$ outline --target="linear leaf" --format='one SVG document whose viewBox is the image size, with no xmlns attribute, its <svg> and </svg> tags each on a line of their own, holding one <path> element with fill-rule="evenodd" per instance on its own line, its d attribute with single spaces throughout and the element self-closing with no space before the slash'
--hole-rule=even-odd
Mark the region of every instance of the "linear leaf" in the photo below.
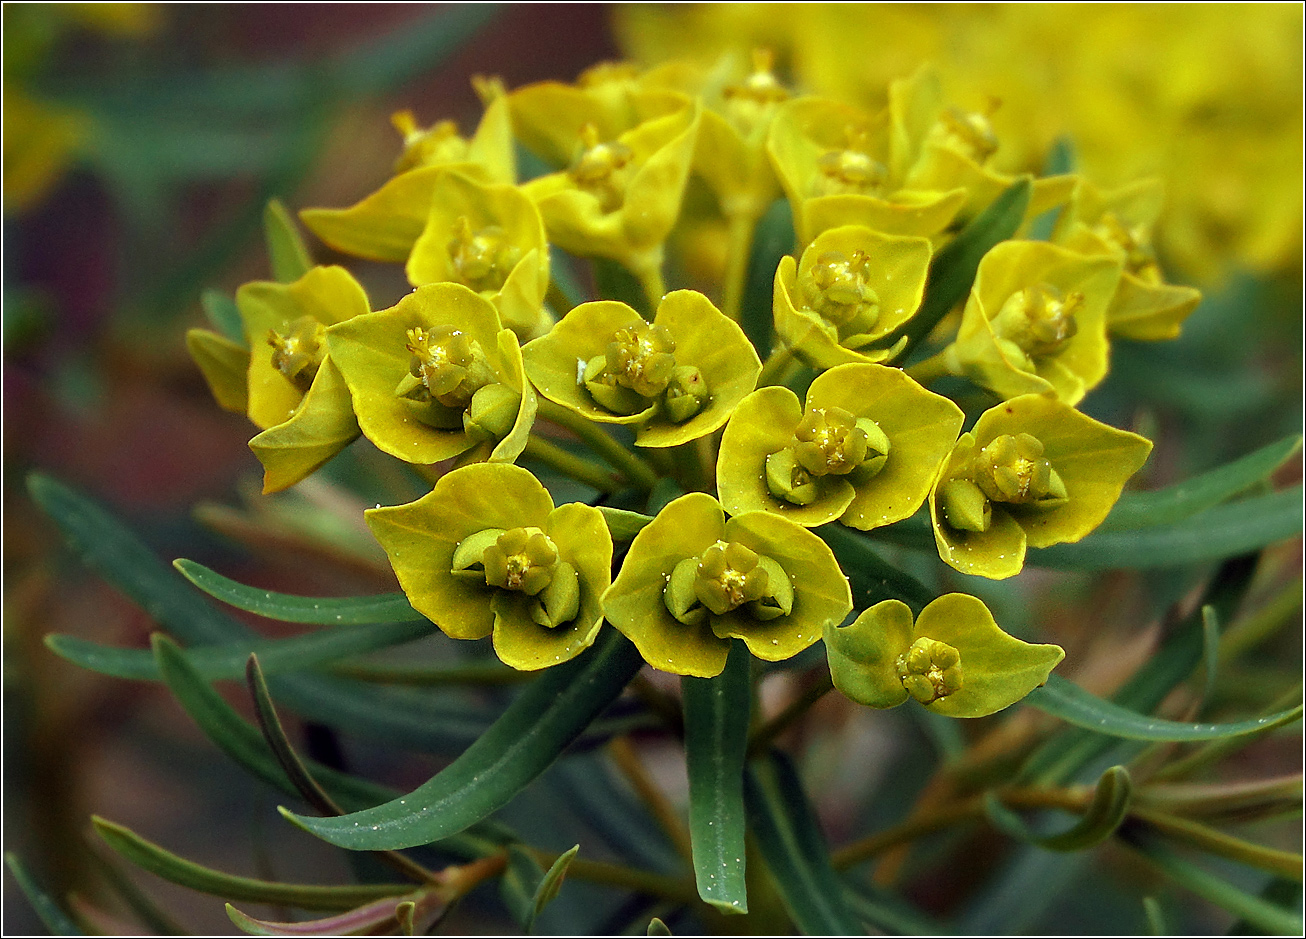
<svg viewBox="0 0 1306 939">
<path fill-rule="evenodd" d="M 1303 931 L 1303 920 L 1300 910 L 1285 909 L 1261 897 L 1250 894 L 1196 865 L 1150 839 L 1138 839 L 1132 845 L 1179 885 L 1273 935 L 1301 935 Z"/>
<path fill-rule="evenodd" d="M 34 909 L 42 923 L 56 936 L 80 936 L 86 934 L 39 885 L 16 854 L 7 851 L 4 856 L 6 863 L 22 891 Z"/>
<path fill-rule="evenodd" d="M 1128 771 L 1122 765 L 1107 768 L 1097 783 L 1092 801 L 1082 817 L 1071 827 L 1057 834 L 1043 835 L 1031 831 L 1020 816 L 1002 804 L 995 794 L 989 792 L 984 799 L 985 812 L 995 827 L 1014 838 L 1049 850 L 1060 851 L 1078 851 L 1097 845 L 1112 835 L 1125 819 L 1131 803 L 1133 787 Z"/>
<path fill-rule="evenodd" d="M 280 904 L 311 910 L 346 910 L 386 897 L 400 898 L 411 891 L 411 884 L 383 884 L 323 886 L 273 882 L 229 874 L 202 866 L 172 853 L 127 828 L 97 816 L 92 816 L 92 822 L 97 832 L 113 850 L 134 864 L 169 881 L 194 890 L 234 900 Z"/>
<path fill-rule="evenodd" d="M 1098 531 L 1132 530 L 1177 522 L 1217 505 L 1265 480 L 1286 461 L 1301 449 L 1302 437 L 1294 435 L 1275 442 L 1229 463 L 1180 483 L 1153 492 L 1125 492 Z"/>
<path fill-rule="evenodd" d="M 528 933 L 544 908 L 557 897 L 568 869 L 579 851 L 581 845 L 577 844 L 557 858 L 541 879 L 534 893 L 530 918 L 526 926 Z"/>
<path fill-rule="evenodd" d="M 247 586 L 217 573 L 199 563 L 186 559 L 177 559 L 172 564 L 186 579 L 209 595 L 241 610 L 283 622 L 325 625 L 407 622 L 422 620 L 423 616 L 412 608 L 404 594 L 396 593 L 362 597 L 309 597 L 280 593 Z"/>
<path fill-rule="evenodd" d="M 1027 560 L 1033 566 L 1078 570 L 1174 567 L 1215 560 L 1249 552 L 1292 537 L 1302 530 L 1302 486 L 1298 485 L 1281 491 L 1216 506 L 1201 513 L 1171 524 L 1130 531 L 1098 531 L 1075 543 L 1030 550 Z"/>
<path fill-rule="evenodd" d="M 34 500 L 53 518 L 85 562 L 146 611 L 164 630 L 192 645 L 218 645 L 259 638 L 252 630 L 216 609 L 172 568 L 155 555 L 131 532 L 95 502 L 49 478 L 33 473 L 27 481 Z M 467 747 L 489 724 L 484 716 L 465 707 L 453 707 L 414 688 L 378 688 L 367 684 L 317 675 L 285 674 L 273 678 L 271 689 L 287 707 L 308 718 L 361 736 L 387 740 L 393 746 L 444 754 Z"/>
<path fill-rule="evenodd" d="M 343 627 L 284 639 L 252 639 L 242 642 L 192 648 L 188 653 L 193 666 L 206 680 L 237 679 L 242 675 L 245 661 L 251 653 L 258 654 L 267 673 L 309 670 L 351 655 L 382 649 L 423 637 L 436 630 L 433 624 L 395 622 Z M 126 679 L 159 680 L 160 676 L 153 654 L 147 650 L 117 648 L 67 635 L 52 634 L 45 637 L 45 645 L 64 659 L 89 670 Z"/>
<path fill-rule="evenodd" d="M 692 855 L 699 895 L 702 899 L 726 913 L 747 913 L 745 874 L 745 820 L 743 778 L 748 742 L 751 695 L 751 656 L 742 641 L 733 641 L 724 669 L 718 676 L 709 679 L 688 677 L 681 678 L 685 720 L 685 745 L 689 785 L 689 815 Z"/>
<path fill-rule="evenodd" d="M 499 883 L 499 895 L 512 918 L 527 932 L 534 917 L 534 899 L 545 872 L 533 855 L 517 845 L 508 845 L 506 865 Z"/>
<path fill-rule="evenodd" d="M 1025 703 L 1077 726 L 1103 734 L 1127 739 L 1174 742 L 1217 739 L 1252 733 L 1288 723 L 1301 717 L 1303 708 L 1299 706 L 1268 716 L 1230 723 L 1186 723 L 1157 718 L 1142 714 L 1096 696 L 1060 676 L 1051 675 L 1046 685 L 1032 692 L 1024 699 Z"/>
<path fill-rule="evenodd" d="M 381 806 L 337 818 L 305 818 L 282 810 L 294 823 L 329 842 L 350 849 L 400 848 L 428 843 L 462 831 L 501 807 L 556 760 L 563 751 L 618 696 L 643 663 L 634 646 L 614 629 L 604 629 L 597 644 L 574 660 L 545 670 L 461 756 L 414 792 Z"/>
<path fill-rule="evenodd" d="M 847 902 L 856 915 L 866 922 L 892 934 L 935 936 L 944 935 L 950 932 L 943 924 L 917 909 L 912 903 L 876 883 L 846 877 L 843 881 L 846 889 Z"/>
<path fill-rule="evenodd" d="M 834 873 L 827 844 L 795 770 L 787 757 L 775 749 L 749 762 L 745 776 L 745 795 L 750 825 L 762 855 L 773 875 L 786 910 L 802 932 L 812 935 L 846 935 L 863 933 L 861 925 L 847 904 L 842 883 Z"/>
<path fill-rule="evenodd" d="M 246 344 L 243 323 L 234 299 L 221 291 L 210 289 L 201 292 L 201 305 L 210 323 L 224 336 L 230 340 L 243 346 Z"/>
<path fill-rule="evenodd" d="M 956 238 L 937 253 L 930 266 L 925 297 L 919 310 L 904 325 L 882 341 L 886 347 L 903 336 L 907 337 L 907 344 L 891 364 L 901 364 L 947 313 L 967 296 L 974 281 L 980 261 L 993 246 L 1013 236 L 1021 224 L 1030 200 L 1032 189 L 1031 179 L 1025 175 L 1005 190 L 961 231 Z"/>
</svg>

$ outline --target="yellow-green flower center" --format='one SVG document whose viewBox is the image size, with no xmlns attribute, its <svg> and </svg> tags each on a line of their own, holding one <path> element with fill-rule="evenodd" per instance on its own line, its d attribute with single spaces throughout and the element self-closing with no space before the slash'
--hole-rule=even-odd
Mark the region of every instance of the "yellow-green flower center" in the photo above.
<svg viewBox="0 0 1306 939">
<path fill-rule="evenodd" d="M 568 173 L 579 188 L 594 195 L 598 200 L 603 212 L 613 212 L 623 204 L 629 164 L 634 157 L 631 149 L 618 141 L 601 142 L 597 126 L 588 123 L 581 130 L 581 144 Z"/>
<path fill-rule="evenodd" d="M 416 327 L 408 330 L 406 347 L 411 354 L 409 371 L 395 389 L 395 395 L 427 405 L 416 416 L 425 423 L 440 429 L 463 429 L 478 439 L 501 438 L 507 434 L 513 423 L 520 405 L 520 395 L 502 384 L 478 343 L 453 326 L 442 325 L 429 328 Z"/>
<path fill-rule="evenodd" d="M 875 290 L 869 286 L 868 270 L 869 258 L 864 252 L 856 249 L 850 257 L 838 251 L 823 252 L 809 270 L 812 286 L 809 304 L 813 310 L 829 322 L 839 327 L 855 325 L 861 332 L 870 329 L 879 317 L 879 299 Z"/>
<path fill-rule="evenodd" d="M 272 348 L 271 365 L 300 390 L 308 391 L 325 355 L 324 340 L 325 326 L 311 316 L 305 315 L 284 324 L 280 330 L 270 329 L 267 336 L 268 343 Z"/>
<path fill-rule="evenodd" d="M 1055 287 L 1042 282 L 1015 292 L 1008 298 L 992 321 L 994 333 L 1004 350 L 1021 370 L 1034 371 L 1034 364 L 1031 360 L 1055 354 L 1063 349 L 1077 333 L 1076 312 L 1083 307 L 1084 295 L 1076 291 L 1065 296 Z"/>
<path fill-rule="evenodd" d="M 701 371 L 693 366 L 678 365 L 674 355 L 676 344 L 670 332 L 661 326 L 641 322 L 615 331 L 604 354 L 590 359 L 585 366 L 581 379 L 597 404 L 617 414 L 634 414 L 645 410 L 659 399 L 665 416 L 674 423 L 682 423 L 700 411 L 710 401 L 710 393 Z"/>
<path fill-rule="evenodd" d="M 954 693 L 963 687 L 963 676 L 958 649 L 942 642 L 923 637 L 917 639 L 907 651 L 898 657 L 895 664 L 896 672 L 904 687 L 914 698 L 925 705 Z"/>
<path fill-rule="evenodd" d="M 870 462 L 875 465 L 867 468 L 868 473 L 878 472 L 887 458 L 889 443 L 879 426 L 869 419 L 857 417 L 845 409 L 834 407 L 809 409 L 795 430 L 793 449 L 797 462 L 813 476 L 846 475 Z"/>
<path fill-rule="evenodd" d="M 993 129 L 990 117 L 1000 103 L 997 99 L 990 99 L 989 107 L 984 112 L 969 112 L 951 107 L 942 113 L 931 133 L 939 145 L 956 151 L 980 164 L 984 163 L 998 148 L 999 142 Z"/>
<path fill-rule="evenodd" d="M 888 168 L 872 155 L 869 134 L 866 130 L 851 126 L 846 131 L 848 143 L 845 149 L 828 151 L 817 160 L 818 174 L 814 196 L 845 194 L 877 194 L 888 181 Z"/>
<path fill-rule="evenodd" d="M 1147 227 L 1143 225 L 1130 226 L 1121 221 L 1113 212 L 1104 212 L 1092 229 L 1093 233 L 1116 249 L 1122 257 L 1127 272 L 1151 284 L 1160 284 L 1163 280 L 1155 253 L 1150 245 Z"/>
<path fill-rule="evenodd" d="M 995 502 L 1046 507 L 1065 503 L 1068 498 L 1064 483 L 1048 460 L 1043 458 L 1044 446 L 1036 437 L 1026 432 L 1013 435 L 1000 435 L 980 451 L 975 460 L 974 481 L 987 498 Z"/>
<path fill-rule="evenodd" d="M 553 628 L 574 620 L 579 610 L 580 593 L 578 573 L 572 565 L 560 558 L 556 543 L 539 528 L 530 526 L 510 529 L 487 529 L 466 538 L 455 547 L 452 563 L 452 574 L 476 583 L 483 577 L 485 586 L 521 594 L 533 598 L 529 605 L 530 616 L 539 625 Z"/>
<path fill-rule="evenodd" d="M 454 223 L 453 236 L 447 246 L 452 267 L 458 281 L 476 291 L 498 291 L 521 256 L 520 248 L 510 242 L 504 229 L 493 225 L 474 231 L 465 216 L 459 216 Z"/>
<path fill-rule="evenodd" d="M 467 160 L 468 142 L 459 136 L 455 122 L 446 119 L 424 129 L 419 127 L 412 112 L 405 109 L 392 115 L 392 125 L 403 135 L 404 150 L 394 166 L 396 174 L 422 166 L 459 162 Z"/>
<path fill-rule="evenodd" d="M 771 49 L 754 49 L 753 54 L 753 71 L 743 82 L 727 86 L 723 91 L 726 116 L 745 138 L 750 137 L 754 132 L 768 123 L 775 110 L 775 106 L 791 97 L 789 91 L 781 84 L 772 71 L 774 57 Z"/>
<path fill-rule="evenodd" d="M 717 541 L 696 558 L 688 558 L 678 563 L 669 577 L 664 592 L 664 604 L 676 619 L 687 624 L 701 624 L 709 614 L 724 615 L 743 607 L 756 619 L 764 621 L 790 614 L 793 604 L 793 587 L 787 575 L 778 563 L 738 542 Z"/>
</svg>

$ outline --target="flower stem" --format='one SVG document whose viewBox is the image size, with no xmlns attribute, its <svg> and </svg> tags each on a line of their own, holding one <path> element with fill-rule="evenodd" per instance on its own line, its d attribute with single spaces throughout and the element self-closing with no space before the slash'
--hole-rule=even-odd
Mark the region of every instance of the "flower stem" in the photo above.
<svg viewBox="0 0 1306 939">
<path fill-rule="evenodd" d="M 834 688 L 831 677 L 827 671 L 819 675 L 816 680 L 778 714 L 769 721 L 757 728 L 749 744 L 749 750 L 755 754 L 766 748 L 769 744 L 812 706 Z"/>
<path fill-rule="evenodd" d="M 698 904 L 700 900 L 695 885 L 687 880 L 615 864 L 575 857 L 568 868 L 568 876 L 595 883 L 629 889 L 649 896 L 666 898 L 684 904 Z M 529 848 L 528 851 L 543 868 L 547 869 L 560 857 L 558 853 Z"/>
<path fill-rule="evenodd" d="M 610 465 L 621 473 L 630 484 L 644 491 L 651 489 L 658 479 L 658 475 L 644 460 L 629 450 L 594 423 L 555 403 L 541 397 L 538 406 L 538 416 L 572 432 L 594 452 Z"/>
<path fill-rule="evenodd" d="M 755 213 L 737 212 L 728 217 L 728 243 L 726 268 L 724 276 L 722 303 L 723 312 L 734 321 L 739 322 L 743 295 L 745 291 L 753 239 L 758 217 Z"/>
<path fill-rule="evenodd" d="M 535 434 L 531 434 L 521 456 L 527 459 L 533 459 L 565 475 L 594 488 L 600 492 L 611 492 L 620 488 L 620 482 L 614 474 L 597 464 L 575 455 Z"/>
<path fill-rule="evenodd" d="M 768 357 L 757 380 L 757 387 L 783 384 L 785 378 L 794 362 L 794 351 L 786 346 L 778 346 Z"/>
<path fill-rule="evenodd" d="M 951 374 L 951 370 L 947 367 L 946 358 L 948 347 L 938 353 L 904 370 L 907 375 L 923 386 L 927 386 L 942 377 Z"/>
</svg>

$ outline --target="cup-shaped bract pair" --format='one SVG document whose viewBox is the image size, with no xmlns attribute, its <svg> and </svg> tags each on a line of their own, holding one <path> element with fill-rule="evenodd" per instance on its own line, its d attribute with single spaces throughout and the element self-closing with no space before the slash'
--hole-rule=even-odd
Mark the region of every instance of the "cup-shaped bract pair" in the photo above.
<svg viewBox="0 0 1306 939">
<path fill-rule="evenodd" d="M 935 539 L 942 561 L 962 572 L 1001 580 L 1022 570 L 1027 546 L 1041 547 L 1080 540 L 1101 523 L 1118 499 L 1126 481 L 1144 464 L 1153 444 L 1143 437 L 1097 422 L 1056 399 L 1039 395 L 1022 395 L 987 410 L 969 433 L 962 435 L 940 471 L 929 499 Z"/>
<path fill-rule="evenodd" d="M 782 342 L 813 368 L 824 369 L 847 363 L 873 363 L 889 359 L 899 347 L 877 349 L 870 347 L 908 320 L 918 310 L 923 297 L 931 255 L 930 242 L 924 238 L 886 235 L 864 227 L 849 225 L 827 231 L 816 237 L 797 261 L 791 255 L 781 259 L 774 277 L 773 309 L 776 332 Z"/>
<path fill-rule="evenodd" d="M 990 715 L 1015 703 L 1046 682 L 1051 670 L 1064 658 L 1064 651 L 1056 645 L 1026 643 L 1003 632 L 983 602 L 967 594 L 955 593 L 939 597 L 926 606 L 914 621 L 909 606 L 893 598 L 873 605 L 847 627 L 827 626 L 824 637 L 834 687 L 851 700 L 875 708 L 891 708 L 913 698 L 933 712 L 951 717 L 972 718 Z"/>
<path fill-rule="evenodd" d="M 405 150 L 397 165 L 397 174 L 371 195 L 346 209 L 304 209 L 299 216 L 306 226 L 332 248 L 345 253 L 378 261 L 404 263 L 426 226 L 440 178 L 451 171 L 489 185 L 513 185 L 516 181 L 515 153 L 508 104 L 499 81 L 482 79 L 473 81 L 487 108 L 477 129 L 470 139 L 461 138 L 452 122 L 444 121 L 422 131 L 405 111 L 394 116 L 395 125 L 405 137 Z"/>
<path fill-rule="evenodd" d="M 1120 279 L 1120 263 L 1109 255 L 1086 256 L 1045 242 L 1011 241 L 998 244 L 982 258 L 955 340 L 944 357 L 950 371 L 965 376 L 1005 399 L 1028 393 L 1052 394 L 1067 404 L 1074 405 L 1107 374 L 1109 355 L 1105 316 Z"/>
<path fill-rule="evenodd" d="M 1166 284 L 1151 243 L 1151 233 L 1162 208 L 1161 182 L 1151 178 L 1110 191 L 1102 191 L 1081 179 L 1067 208 L 1058 220 L 1052 240 L 1066 247 L 1087 254 L 1104 254 L 1118 259 L 1124 266 L 1119 287 L 1106 314 L 1109 333 L 1133 340 L 1156 341 L 1177 338 L 1183 322 L 1200 301 L 1200 292 L 1190 287 Z"/>
<path fill-rule="evenodd" d="M 599 510 L 576 502 L 555 507 L 548 492 L 529 471 L 513 465 L 485 463 L 458 468 L 441 477 L 429 494 L 410 504 L 366 511 L 367 524 L 386 552 L 410 604 L 454 639 L 479 639 L 491 634 L 496 653 L 504 663 L 521 670 L 542 669 L 573 658 L 594 642 L 602 622 L 601 598 L 611 578 L 612 540 Z"/>
<path fill-rule="evenodd" d="M 861 225 L 890 234 L 933 236 L 943 231 L 966 202 L 966 190 L 959 188 L 945 191 L 905 189 L 905 173 L 913 159 L 911 143 L 896 131 L 892 107 L 873 116 L 832 99 L 804 97 L 782 104 L 772 124 L 768 144 L 774 166 L 793 209 L 795 227 L 800 243 L 805 245 L 826 229 L 847 225 Z"/>
<path fill-rule="evenodd" d="M 724 425 L 736 404 L 755 387 L 762 363 L 741 328 L 698 292 L 681 289 L 665 295 L 651 324 L 623 302 L 607 300 L 581 304 L 561 319 L 547 335 L 526 345 L 522 351 L 528 376 L 543 396 L 593 421 L 634 425 L 639 446 L 670 447 L 707 435 Z"/>
<path fill-rule="evenodd" d="M 434 181 L 427 224 L 414 244 L 406 266 L 407 277 L 414 286 L 442 282 L 459 283 L 476 291 L 496 305 L 504 326 L 512 329 L 523 342 L 546 332 L 553 320 L 544 312 L 543 300 L 549 283 L 549 258 L 543 223 L 533 202 L 514 186 L 484 185 L 460 174 L 445 171 Z"/>
<path fill-rule="evenodd" d="M 643 122 L 613 138 L 604 136 L 595 124 L 586 124 L 581 130 L 578 150 L 568 169 L 526 182 L 521 188 L 539 207 L 550 242 L 571 253 L 585 257 L 601 257 L 619 262 L 646 284 L 660 282 L 665 241 L 677 219 L 691 166 L 700 118 L 697 104 Z"/>
<path fill-rule="evenodd" d="M 237 291 L 236 300 L 250 349 L 247 402 L 249 418 L 263 431 L 252 439 L 249 445 L 265 468 L 264 492 L 276 492 L 304 479 L 358 436 L 359 432 L 347 387 L 328 353 L 327 328 L 369 314 L 368 298 L 362 288 L 344 268 L 332 266 L 311 268 L 300 279 L 288 284 L 262 281 L 247 283 Z"/>
<path fill-rule="evenodd" d="M 925 501 L 939 466 L 955 444 L 965 416 L 951 401 L 926 390 L 900 370 L 873 364 L 840 365 L 819 375 L 808 389 L 805 408 L 793 392 L 781 386 L 756 389 L 737 406 L 723 434 L 716 479 L 722 504 L 732 516 L 751 511 L 773 512 L 808 528 L 837 519 L 852 527 L 868 531 L 910 517 Z"/>
<path fill-rule="evenodd" d="M 389 309 L 355 318 L 327 335 L 329 347 L 351 394 L 362 432 L 381 450 L 412 464 L 432 464 L 458 455 L 465 461 L 511 462 L 524 450 L 536 412 L 536 395 L 525 378 L 517 336 L 503 326 L 493 304 L 462 284 L 440 283 L 417 288 Z"/>
<path fill-rule="evenodd" d="M 825 626 L 841 622 L 853 608 L 848 583 L 829 548 L 816 535 L 773 513 L 752 512 L 726 520 L 720 504 L 709 495 L 693 492 L 670 503 L 636 535 L 615 581 L 602 598 L 607 620 L 636 644 L 646 662 L 658 669 L 682 675 L 711 678 L 723 670 L 732 639 L 742 639 L 755 657 L 778 662 L 796 655 L 819 639 Z"/>
</svg>

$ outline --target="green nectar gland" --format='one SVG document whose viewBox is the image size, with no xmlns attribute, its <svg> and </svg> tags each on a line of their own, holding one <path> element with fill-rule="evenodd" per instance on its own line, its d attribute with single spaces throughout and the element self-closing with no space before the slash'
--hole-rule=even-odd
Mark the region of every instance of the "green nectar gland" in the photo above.
<svg viewBox="0 0 1306 939">
<path fill-rule="evenodd" d="M 601 142 L 597 126 L 587 123 L 581 130 L 580 147 L 567 172 L 577 187 L 594 195 L 605 213 L 619 209 L 624 202 L 629 166 L 633 158 L 631 149 L 618 141 Z"/>
<path fill-rule="evenodd" d="M 283 375 L 301 391 L 307 392 L 325 356 L 324 336 L 326 327 L 313 317 L 306 315 L 287 322 L 280 330 L 270 329 L 266 339 L 273 350 L 271 360 L 273 367 Z"/>
<path fill-rule="evenodd" d="M 1034 360 L 1059 353 L 1077 333 L 1076 313 L 1083 307 L 1084 295 L 1076 291 L 1064 296 L 1056 287 L 1040 282 L 1013 293 L 1005 302 L 992 322 L 994 332 L 999 344 L 1018 367 L 1025 371 L 1035 371 Z"/>
<path fill-rule="evenodd" d="M 909 694 L 924 705 L 931 703 L 959 691 L 963 685 L 963 676 L 958 649 L 941 641 L 923 637 L 915 640 L 908 650 L 897 657 L 895 667 L 898 677 Z"/>
<path fill-rule="evenodd" d="M 828 151 L 816 161 L 819 173 L 815 181 L 813 196 L 852 194 L 857 195 L 879 195 L 887 182 L 888 170 L 884 164 L 872 156 L 869 131 L 851 125 L 846 131 L 847 145 L 845 149 Z"/>
<path fill-rule="evenodd" d="M 507 234 L 501 227 L 493 225 L 474 231 L 467 217 L 459 216 L 454 223 L 452 237 L 447 246 L 452 269 L 460 283 L 479 292 L 500 290 L 521 256 L 521 250 L 509 241 Z"/>
</svg>

